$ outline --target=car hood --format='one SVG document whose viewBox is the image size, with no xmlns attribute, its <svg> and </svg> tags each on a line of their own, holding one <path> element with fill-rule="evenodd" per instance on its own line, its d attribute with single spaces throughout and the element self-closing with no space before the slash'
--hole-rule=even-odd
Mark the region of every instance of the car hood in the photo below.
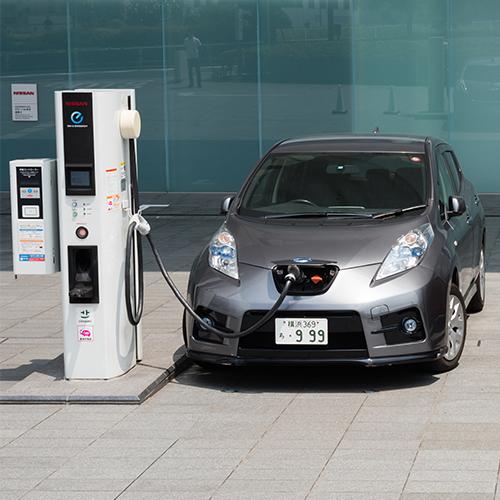
<svg viewBox="0 0 500 500">
<path fill-rule="evenodd" d="M 275 220 L 266 222 L 253 221 L 237 216 L 230 216 L 225 224 L 236 239 L 239 262 L 271 269 L 278 263 L 296 258 L 307 258 L 313 261 L 325 261 L 336 264 L 343 269 L 381 263 L 398 238 L 427 221 L 419 217 L 407 215 L 392 219 L 363 221 L 331 220 L 324 222 L 301 221 L 297 222 Z"/>
</svg>

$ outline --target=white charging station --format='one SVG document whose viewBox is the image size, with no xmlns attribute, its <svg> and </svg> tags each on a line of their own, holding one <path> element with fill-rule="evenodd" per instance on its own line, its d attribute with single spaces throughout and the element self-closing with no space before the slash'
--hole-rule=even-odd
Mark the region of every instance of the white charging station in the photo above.
<svg viewBox="0 0 500 500">
<path fill-rule="evenodd" d="M 107 379 L 121 375 L 131 369 L 141 357 L 141 326 L 132 326 L 127 318 L 124 283 L 126 235 L 130 217 L 131 193 L 129 154 L 135 155 L 135 140 L 140 130 L 140 119 L 135 109 L 135 90 L 126 89 L 80 89 L 69 91 L 56 91 L 55 96 L 55 107 L 59 200 L 65 377 L 69 379 Z"/>
<path fill-rule="evenodd" d="M 60 271 L 57 196 L 57 176 L 55 159 L 26 159 L 10 161 L 10 182 L 12 237 L 13 271 L 15 275 L 34 274 L 51 274 Z"/>
</svg>

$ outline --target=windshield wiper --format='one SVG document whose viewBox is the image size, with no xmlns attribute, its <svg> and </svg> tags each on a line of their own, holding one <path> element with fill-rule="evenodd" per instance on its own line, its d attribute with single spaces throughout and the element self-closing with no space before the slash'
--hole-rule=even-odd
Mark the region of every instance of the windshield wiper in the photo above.
<svg viewBox="0 0 500 500">
<path fill-rule="evenodd" d="M 268 219 L 275 219 L 298 218 L 321 218 L 336 217 L 343 218 L 341 217 L 358 218 L 372 218 L 372 214 L 355 213 L 343 212 L 305 212 L 301 213 L 279 214 L 268 215 L 263 218 Z"/>
<path fill-rule="evenodd" d="M 428 206 L 425 204 L 420 204 L 422 205 L 410 206 L 412 207 L 401 208 L 390 211 L 383 213 L 379 213 L 372 216 L 375 219 L 380 218 L 384 218 L 392 216 L 398 216 L 408 212 L 413 211 L 420 210 L 425 208 Z"/>
</svg>

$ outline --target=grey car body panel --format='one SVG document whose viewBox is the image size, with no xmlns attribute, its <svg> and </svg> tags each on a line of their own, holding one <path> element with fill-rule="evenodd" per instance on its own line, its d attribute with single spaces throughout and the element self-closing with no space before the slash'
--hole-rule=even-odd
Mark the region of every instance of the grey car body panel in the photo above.
<svg viewBox="0 0 500 500">
<path fill-rule="evenodd" d="M 438 207 L 436 154 L 441 150 L 452 151 L 451 147 L 439 139 L 421 137 L 335 136 L 282 141 L 270 152 L 311 151 L 379 152 L 383 151 L 427 153 L 429 174 L 428 207 L 423 211 L 380 220 L 321 219 L 307 220 L 276 219 L 264 221 L 239 216 L 237 212 L 241 198 L 255 171 L 251 173 L 229 211 L 225 223 L 235 238 L 237 245 L 240 279 L 235 281 L 208 266 L 208 245 L 200 254 L 193 265 L 188 286 L 188 298 L 194 307 L 202 306 L 228 316 L 225 327 L 233 331 L 240 331 L 244 312 L 251 310 L 269 311 L 279 295 L 270 272 L 275 263 L 302 257 L 334 263 L 340 268 L 332 286 L 323 295 L 307 296 L 288 296 L 280 308 L 280 313 L 287 311 L 356 311 L 360 315 L 369 355 L 367 359 L 352 361 L 363 364 L 390 364 L 392 359 L 401 362 L 424 358 L 435 359 L 437 351 L 443 353 L 447 342 L 445 324 L 446 299 L 451 282 L 458 273 L 458 283 L 467 304 L 474 295 L 481 241 L 484 236 L 484 212 L 472 185 L 463 175 L 459 195 L 464 197 L 467 208 L 465 215 L 442 221 Z M 433 226 L 434 240 L 418 267 L 379 282 L 374 282 L 374 277 L 381 263 L 398 237 L 427 222 Z M 392 312 L 414 307 L 420 311 L 426 335 L 424 340 L 399 344 L 387 345 L 383 334 L 375 332 L 381 328 L 380 317 L 372 315 L 372 309 L 382 305 Z M 192 336 L 193 320 L 186 314 L 185 328 L 188 351 L 193 358 L 244 365 L 245 360 L 238 358 L 238 339 L 224 339 L 222 345 L 198 340 Z M 344 361 L 332 358 L 331 363 Z"/>
</svg>

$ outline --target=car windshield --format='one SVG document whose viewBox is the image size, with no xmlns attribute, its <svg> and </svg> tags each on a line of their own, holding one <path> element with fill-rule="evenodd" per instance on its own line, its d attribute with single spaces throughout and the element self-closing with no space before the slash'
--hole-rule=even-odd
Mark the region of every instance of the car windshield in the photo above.
<svg viewBox="0 0 500 500">
<path fill-rule="evenodd" d="M 311 153 L 304 154 L 271 154 L 258 169 L 246 189 L 239 210 L 240 215 L 259 217 L 293 214 L 293 216 L 324 215 L 354 217 L 364 217 L 394 210 L 418 206 L 426 203 L 426 159 L 423 153 Z"/>
</svg>

